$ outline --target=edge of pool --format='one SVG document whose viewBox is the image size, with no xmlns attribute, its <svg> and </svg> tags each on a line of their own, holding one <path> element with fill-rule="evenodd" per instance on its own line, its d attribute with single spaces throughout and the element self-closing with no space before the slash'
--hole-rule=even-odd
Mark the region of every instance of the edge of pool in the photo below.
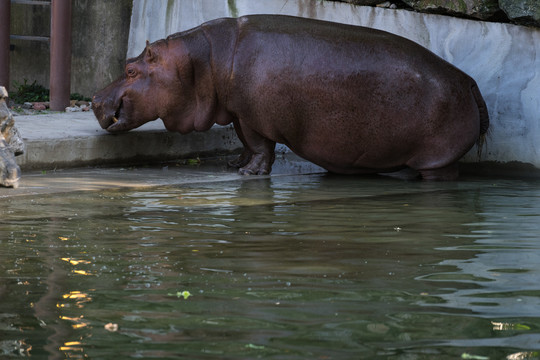
<svg viewBox="0 0 540 360">
<path fill-rule="evenodd" d="M 28 171 L 45 171 L 93 166 L 134 166 L 146 164 L 154 164 L 182 159 L 190 159 L 220 157 L 240 153 L 242 146 L 232 126 L 215 126 L 205 132 L 195 132 L 185 135 L 169 132 L 165 128 L 161 120 L 152 121 L 134 130 L 120 134 L 111 134 L 101 129 L 92 112 L 77 112 L 65 113 L 60 112 L 37 115 L 15 115 L 15 123 L 26 145 L 25 153 L 17 157 L 17 162 L 23 172 L 23 178 Z M 540 178 L 540 170 L 533 165 L 517 161 L 509 162 L 484 161 L 480 162 L 470 161 L 461 161 L 460 166 L 461 174 L 494 177 Z M 317 172 L 323 170 L 304 160 L 305 165 L 299 165 L 301 161 L 296 161 L 294 165 Z M 277 153 L 291 153 L 285 146 L 278 145 Z"/>
</svg>

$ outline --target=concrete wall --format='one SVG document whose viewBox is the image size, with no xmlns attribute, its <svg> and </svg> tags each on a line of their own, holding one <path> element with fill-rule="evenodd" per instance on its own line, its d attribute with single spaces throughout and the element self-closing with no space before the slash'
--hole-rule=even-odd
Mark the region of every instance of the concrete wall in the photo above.
<svg viewBox="0 0 540 360">
<path fill-rule="evenodd" d="M 16 83 L 22 83 L 25 78 L 31 83 L 36 80 L 38 84 L 45 85 L 48 89 L 49 77 L 49 43 L 41 41 L 31 41 L 11 40 L 11 44 L 14 48 L 10 53 L 10 79 L 9 90 L 12 91 Z M 50 32 L 50 6 L 30 6 L 18 4 L 12 4 L 11 9 L 11 34 L 15 35 L 38 36 L 49 36 Z"/>
<path fill-rule="evenodd" d="M 145 40 L 154 41 L 170 34 L 196 26 L 205 21 L 222 16 L 237 16 L 256 13 L 274 13 L 316 18 L 382 29 L 416 41 L 463 70 L 476 79 L 487 103 L 491 119 L 491 129 L 484 160 L 506 163 L 518 162 L 529 164 L 540 170 L 540 55 L 540 29 L 506 24 L 466 20 L 446 16 L 416 13 L 409 11 L 356 6 L 350 4 L 307 0 L 268 0 L 264 1 L 242 0 L 168 0 L 134 0 L 133 14 L 129 40 L 128 56 L 138 55 L 144 48 Z M 476 162 L 475 153 L 471 151 L 464 160 L 471 162 Z"/>
<path fill-rule="evenodd" d="M 72 5 L 72 60 L 71 93 L 76 92 L 89 97 L 97 90 L 101 88 L 123 72 L 128 39 L 132 5 L 132 0 L 73 0 Z M 15 82 L 22 83 L 26 78 L 30 84 L 35 81 L 49 89 L 49 46 L 48 42 L 33 41 L 11 40 L 14 50 L 10 52 L 10 91 L 15 89 Z M 12 4 L 11 25 L 11 34 L 17 35 L 50 36 L 50 6 Z"/>
</svg>

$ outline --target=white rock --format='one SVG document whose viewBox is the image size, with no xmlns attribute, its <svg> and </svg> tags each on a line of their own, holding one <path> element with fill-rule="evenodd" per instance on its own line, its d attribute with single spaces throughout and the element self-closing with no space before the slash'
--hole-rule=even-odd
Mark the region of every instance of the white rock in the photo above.
<svg viewBox="0 0 540 360">
<path fill-rule="evenodd" d="M 65 110 L 67 112 L 79 112 L 83 110 L 81 108 L 77 106 L 72 106 L 74 107 L 66 107 Z"/>
</svg>

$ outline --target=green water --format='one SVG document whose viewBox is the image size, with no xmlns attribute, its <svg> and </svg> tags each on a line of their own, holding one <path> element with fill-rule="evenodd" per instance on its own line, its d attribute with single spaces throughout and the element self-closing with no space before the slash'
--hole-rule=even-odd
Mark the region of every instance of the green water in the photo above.
<svg viewBox="0 0 540 360">
<path fill-rule="evenodd" d="M 409 182 L 389 179 L 316 175 L 277 177 L 125 191 L 85 192 L 2 199 L 0 230 L 0 358 L 69 359 L 432 359 L 488 358 L 493 359 L 538 359 L 540 348 L 540 181 L 472 179 L 448 183 Z"/>
</svg>

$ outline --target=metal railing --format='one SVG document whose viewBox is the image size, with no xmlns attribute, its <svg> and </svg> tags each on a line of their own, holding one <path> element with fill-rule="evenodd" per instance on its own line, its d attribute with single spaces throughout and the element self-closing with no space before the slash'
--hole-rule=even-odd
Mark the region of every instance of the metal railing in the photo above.
<svg viewBox="0 0 540 360">
<path fill-rule="evenodd" d="M 0 85 L 9 88 L 9 61 L 11 46 L 10 40 L 41 41 L 50 43 L 50 106 L 51 110 L 60 111 L 64 110 L 69 104 L 71 78 L 71 0 L 32 1 L 28 0 L 0 0 Z M 10 35 L 11 8 L 11 4 L 35 5 L 40 6 L 51 6 L 51 28 L 50 37 L 42 36 Z"/>
</svg>

